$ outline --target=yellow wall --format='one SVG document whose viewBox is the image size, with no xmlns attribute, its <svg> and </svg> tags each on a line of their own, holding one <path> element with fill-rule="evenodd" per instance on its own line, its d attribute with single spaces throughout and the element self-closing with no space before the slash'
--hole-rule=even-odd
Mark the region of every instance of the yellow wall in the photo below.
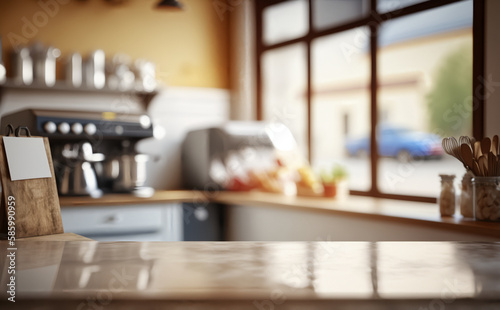
<svg viewBox="0 0 500 310">
<path fill-rule="evenodd" d="M 120 52 L 129 55 L 133 58 L 147 58 L 157 64 L 157 77 L 168 85 L 202 87 L 228 88 L 228 18 L 215 10 L 211 0 L 180 0 L 184 5 L 184 11 L 152 9 L 159 0 L 129 0 L 121 5 L 111 5 L 102 0 L 77 1 L 73 0 L 17 0 L 13 1 L 0 1 L 0 33 L 2 37 L 4 62 L 9 62 L 6 52 L 12 48 L 12 40 L 8 37 L 15 35 L 27 40 L 28 44 L 37 41 L 60 48 L 64 56 L 76 50 L 84 55 L 95 49 L 101 48 L 109 55 Z M 30 33 L 23 30 L 23 17 L 32 22 L 34 17 L 39 17 L 39 26 L 36 35 L 30 38 Z M 37 2 L 56 3 L 59 10 L 44 22 L 43 16 L 48 16 Z"/>
</svg>

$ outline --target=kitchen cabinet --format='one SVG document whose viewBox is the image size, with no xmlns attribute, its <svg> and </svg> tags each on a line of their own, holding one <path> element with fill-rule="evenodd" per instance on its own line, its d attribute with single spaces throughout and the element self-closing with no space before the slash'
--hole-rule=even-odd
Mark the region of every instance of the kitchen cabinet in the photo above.
<svg viewBox="0 0 500 310">
<path fill-rule="evenodd" d="M 142 204 L 122 206 L 97 206 L 65 207 L 61 208 L 61 214 L 63 222 L 64 231 L 68 233 L 75 233 L 99 241 L 180 241 L 183 239 L 182 226 L 183 219 L 182 210 L 182 204 L 178 203 L 158 203 L 156 204 Z"/>
<path fill-rule="evenodd" d="M 192 203 L 183 203 L 183 241 L 225 241 L 225 209 L 224 205 L 213 203 L 200 204 Z"/>
<path fill-rule="evenodd" d="M 199 205 L 191 203 L 178 203 L 156 204 L 147 203 L 140 205 L 112 206 L 94 206 L 66 207 L 60 208 L 65 232 L 78 234 L 99 241 L 224 241 L 224 206 L 216 204 Z"/>
<path fill-rule="evenodd" d="M 225 239 L 224 226 L 225 206 L 209 201 L 201 191 L 167 191 L 157 190 L 152 197 L 144 198 L 126 194 L 107 194 L 100 198 L 64 196 L 59 197 L 65 232 L 72 232 L 102 241 L 134 240 L 145 241 L 221 241 Z"/>
</svg>

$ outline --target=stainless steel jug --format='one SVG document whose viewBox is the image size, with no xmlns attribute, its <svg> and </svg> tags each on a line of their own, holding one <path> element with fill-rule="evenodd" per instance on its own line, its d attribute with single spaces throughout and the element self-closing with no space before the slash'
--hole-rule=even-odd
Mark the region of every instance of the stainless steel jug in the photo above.
<svg viewBox="0 0 500 310">
<path fill-rule="evenodd" d="M 99 189 L 95 171 L 92 165 L 93 162 L 101 162 L 105 157 L 101 154 L 96 154 L 92 153 L 92 146 L 88 143 L 83 143 L 81 144 L 73 144 L 75 145 L 66 144 L 61 155 L 66 159 L 64 164 L 60 168 L 59 189 L 59 194 L 64 195 L 89 195 L 93 197 L 98 197 L 102 196 L 102 190 Z"/>
</svg>

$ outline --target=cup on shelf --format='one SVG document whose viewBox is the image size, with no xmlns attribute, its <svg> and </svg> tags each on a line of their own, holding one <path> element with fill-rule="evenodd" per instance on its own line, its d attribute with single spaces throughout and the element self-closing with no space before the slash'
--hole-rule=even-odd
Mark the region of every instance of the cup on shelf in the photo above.
<svg viewBox="0 0 500 310">
<path fill-rule="evenodd" d="M 17 85 L 31 85 L 33 82 L 33 60 L 29 48 L 25 47 L 24 47 L 12 52 L 12 60 L 11 64 L 12 76 L 13 82 Z"/>
<path fill-rule="evenodd" d="M 105 71 L 105 54 L 103 50 L 97 50 L 92 52 L 86 60 L 84 66 L 85 85 L 89 88 L 101 89 L 104 88 L 106 82 Z"/>
<path fill-rule="evenodd" d="M 34 43 L 30 48 L 31 56 L 33 60 L 33 74 L 34 80 L 37 84 L 44 85 L 50 87 L 54 86 L 56 81 L 56 61 L 61 55 L 61 51 L 54 47 L 50 46 L 46 47 L 40 43 Z"/>
<path fill-rule="evenodd" d="M 82 57 L 80 53 L 73 53 L 68 56 L 66 66 L 66 81 L 68 85 L 77 88 L 82 86 L 83 76 L 83 72 Z"/>
</svg>

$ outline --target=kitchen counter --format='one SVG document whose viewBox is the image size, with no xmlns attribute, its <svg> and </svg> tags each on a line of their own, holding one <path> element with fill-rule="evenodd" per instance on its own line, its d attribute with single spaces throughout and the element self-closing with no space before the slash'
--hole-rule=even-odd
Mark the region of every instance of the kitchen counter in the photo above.
<svg viewBox="0 0 500 310">
<path fill-rule="evenodd" d="M 93 198 L 89 196 L 60 196 L 59 200 L 61 207 L 92 206 L 134 205 L 148 203 L 190 202 L 208 201 L 206 197 L 201 191 L 175 190 L 156 190 L 152 197 L 140 197 L 129 194 L 106 194 L 99 198 Z"/>
<path fill-rule="evenodd" d="M 103 243 L 92 241 L 51 241 L 26 240 L 17 243 L 16 266 L 16 304 L 9 302 L 5 290 L 0 291 L 0 309 L 30 309 L 45 305 L 44 309 L 93 309 L 104 307 L 108 309 L 159 309 L 163 307 L 198 309 L 384 309 L 392 307 L 400 309 L 498 309 L 500 305 L 500 243 L 408 242 L 164 242 L 115 242 Z M 3 260 L 1 284 L 5 288 L 7 262 Z M 0 241 L 1 256 L 6 257 L 8 245 L 6 241 Z"/>
<path fill-rule="evenodd" d="M 64 208 L 80 206 L 132 205 L 154 203 L 185 202 L 204 205 L 208 202 L 213 202 L 231 205 L 239 205 L 249 207 L 264 207 L 299 210 L 329 214 L 403 223 L 454 231 L 500 238 L 500 223 L 482 222 L 464 218 L 459 215 L 452 217 L 440 217 L 438 205 L 434 204 L 393 200 L 358 196 L 350 196 L 343 200 L 326 198 L 299 197 L 259 192 L 233 192 L 225 191 L 204 193 L 200 191 L 175 190 L 177 191 L 156 191 L 153 197 L 143 198 L 125 194 L 110 194 L 97 199 L 89 197 L 60 197 L 60 205 Z"/>
<path fill-rule="evenodd" d="M 255 206 L 282 208 L 290 208 L 298 210 L 327 214 L 347 216 L 354 218 L 362 218 L 370 220 L 380 220 L 447 230 L 465 233 L 469 233 L 493 237 L 500 239 L 500 223 L 476 221 L 469 218 L 463 218 L 460 214 L 452 217 L 441 217 L 439 213 L 439 206 L 435 204 L 358 196 L 350 196 L 343 200 L 320 198 L 285 196 L 266 193 L 253 192 L 247 193 L 221 192 L 212 195 L 211 200 L 230 205 Z"/>
</svg>

